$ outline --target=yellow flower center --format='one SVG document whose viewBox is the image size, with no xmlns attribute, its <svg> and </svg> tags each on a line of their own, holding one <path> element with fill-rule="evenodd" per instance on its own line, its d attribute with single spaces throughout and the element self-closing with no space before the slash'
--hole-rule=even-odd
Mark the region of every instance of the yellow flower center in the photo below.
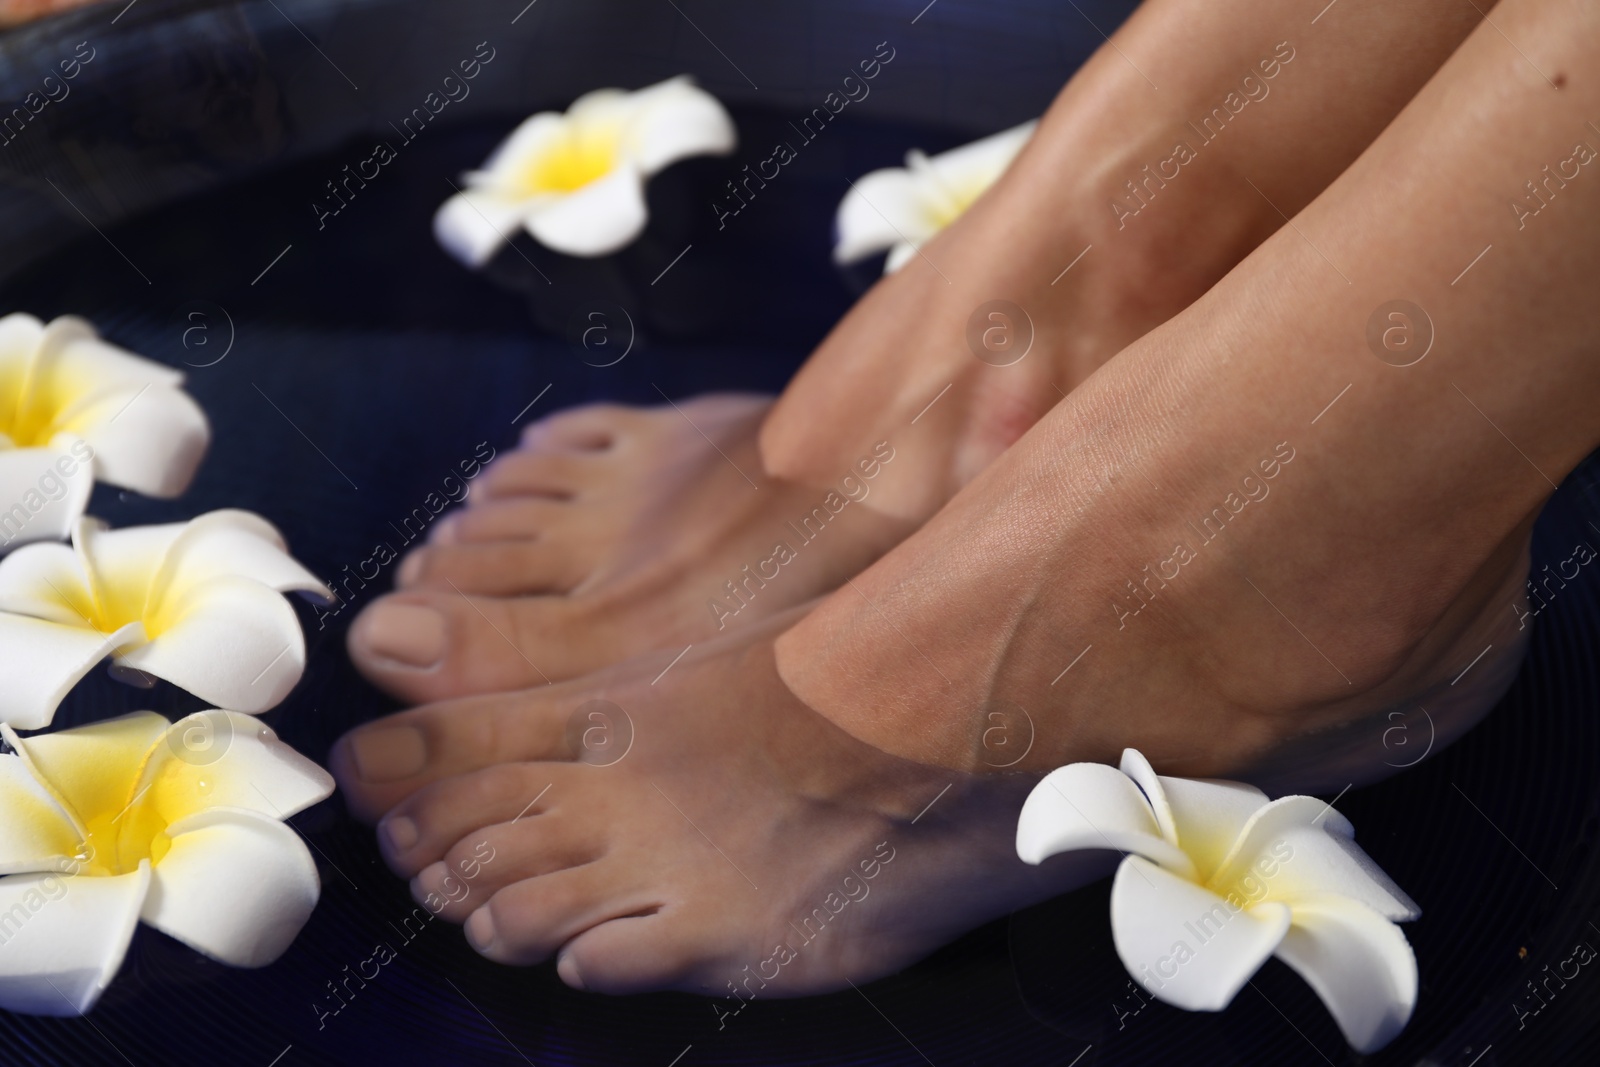
<svg viewBox="0 0 1600 1067">
<path fill-rule="evenodd" d="M 609 174 L 617 164 L 621 139 L 619 129 L 569 126 L 554 145 L 537 157 L 520 177 L 521 191 L 528 195 L 571 193 Z"/>
<path fill-rule="evenodd" d="M 76 811 L 86 830 L 84 846 L 79 850 L 77 873 L 93 876 L 113 876 L 135 872 L 143 859 L 156 866 L 170 849 L 171 839 L 166 830 L 175 822 L 204 809 L 213 788 L 210 778 L 215 772 L 206 766 L 190 764 L 179 758 L 169 758 L 164 744 L 158 743 L 139 770 L 145 774 L 150 760 L 159 761 L 154 776 L 120 805 L 109 790 L 95 792 L 95 796 L 79 798 L 91 805 L 89 811 L 80 806 Z"/>
<path fill-rule="evenodd" d="M 72 420 L 61 420 L 62 411 L 88 392 L 94 383 L 82 378 L 70 376 L 59 371 L 48 375 L 41 382 L 31 366 L 26 371 L 7 376 L 10 380 L 0 381 L 0 430 L 16 448 L 45 447 L 56 434 L 71 427 Z"/>
<path fill-rule="evenodd" d="M 86 821 L 87 834 L 84 845 L 77 858 L 79 865 L 76 873 L 94 876 L 112 876 L 130 873 L 137 869 L 141 860 L 149 860 L 152 865 L 158 863 L 170 847 L 170 839 L 165 832 L 168 823 L 147 805 L 136 801 L 121 812 L 109 811 L 98 813 L 94 819 Z"/>
</svg>

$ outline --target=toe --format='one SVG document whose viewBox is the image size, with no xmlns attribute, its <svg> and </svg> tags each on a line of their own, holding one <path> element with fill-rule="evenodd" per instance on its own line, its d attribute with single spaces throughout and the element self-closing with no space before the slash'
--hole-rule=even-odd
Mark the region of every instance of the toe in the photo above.
<svg viewBox="0 0 1600 1067">
<path fill-rule="evenodd" d="M 610 468 L 601 455 L 594 452 L 548 451 L 527 446 L 501 457 L 488 467 L 479 480 L 477 493 L 472 502 L 476 508 L 494 501 L 524 497 L 566 499 L 576 496 L 604 479 Z"/>
<path fill-rule="evenodd" d="M 635 912 L 589 926 L 561 947 L 557 967 L 558 976 L 570 987 L 601 993 L 619 995 L 667 989 L 726 995 L 718 981 L 738 975 L 738 965 L 722 959 L 712 948 L 713 938 L 706 938 L 688 928 L 668 905 L 652 913 Z M 504 890 L 494 898 L 519 891 L 525 882 Z M 484 955 L 497 960 L 502 957 L 479 947 Z M 473 934 L 474 915 L 467 925 L 470 940 Z"/>
<path fill-rule="evenodd" d="M 525 448 L 546 451 L 592 452 L 608 449 L 639 414 L 639 410 L 620 405 L 602 403 L 571 408 L 552 414 L 528 426 L 523 433 L 523 444 Z"/>
<path fill-rule="evenodd" d="M 501 597 L 555 593 L 563 593 L 579 584 L 591 572 L 587 561 L 549 541 L 529 539 L 479 543 L 449 543 L 420 546 L 407 555 L 397 574 L 397 585 L 404 590 L 438 588 L 476 595 Z"/>
<path fill-rule="evenodd" d="M 428 866 L 441 860 L 458 842 L 485 825 L 518 822 L 546 812 L 555 801 L 549 792 L 560 769 L 550 763 L 522 762 L 495 765 L 479 771 L 452 776 L 423 787 L 401 801 L 378 823 L 379 845 L 392 871 L 409 879 Z"/>
<path fill-rule="evenodd" d="M 568 759 L 572 749 L 568 738 L 570 719 L 587 697 L 558 686 L 547 695 L 512 693 L 464 699 L 419 707 L 362 725 L 339 738 L 330 754 L 330 766 L 354 815 L 374 820 L 423 787 L 450 777 L 503 763 Z M 546 769 L 554 775 L 562 768 L 552 766 Z"/>
<path fill-rule="evenodd" d="M 431 894 L 447 903 L 439 914 L 452 922 L 461 922 L 499 890 L 521 881 L 579 867 L 600 859 L 606 851 L 603 823 L 557 811 L 476 829 L 451 848 L 444 859 L 423 869 L 412 881 L 412 894 L 420 903 Z M 459 886 L 470 887 L 470 894 L 461 893 Z"/>
<path fill-rule="evenodd" d="M 662 907 L 662 900 L 656 892 L 635 884 L 625 864 L 604 860 L 517 882 L 498 890 L 466 920 L 465 931 L 470 944 L 488 959 L 507 964 L 530 964 L 546 960 L 566 943 L 598 925 L 641 921 Z"/>
<path fill-rule="evenodd" d="M 582 522 L 587 514 L 560 501 L 534 497 L 523 497 L 503 500 L 494 500 L 459 513 L 449 527 L 448 543 L 486 543 L 542 537 L 573 524 Z"/>
<path fill-rule="evenodd" d="M 564 677 L 580 672 L 592 666 L 573 656 L 567 637 L 585 623 L 574 615 L 571 601 L 563 597 L 516 597 L 474 596 L 445 577 L 446 590 L 412 589 L 380 598 L 359 614 L 350 630 L 346 643 L 353 662 L 370 681 L 403 700 L 421 702 L 479 693 L 502 692 L 549 683 L 555 676 L 542 669 L 541 660 L 565 663 Z"/>
</svg>

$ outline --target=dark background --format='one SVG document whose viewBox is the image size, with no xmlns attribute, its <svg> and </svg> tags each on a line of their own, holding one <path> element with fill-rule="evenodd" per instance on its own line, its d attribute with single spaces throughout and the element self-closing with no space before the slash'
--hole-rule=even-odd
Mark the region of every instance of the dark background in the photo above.
<svg viewBox="0 0 1600 1067">
<path fill-rule="evenodd" d="M 1132 5 L 1088 2 L 786 3 L 543 0 L 494 2 L 188 3 L 142 0 L 128 10 L 115 2 L 0 36 L 0 102 L 19 100 L 84 39 L 97 50 L 62 104 L 53 104 L 0 154 L 0 311 L 87 315 L 114 342 L 189 370 L 189 388 L 213 420 L 215 443 L 188 495 L 165 503 L 99 487 L 91 511 L 118 525 L 179 519 L 221 506 L 254 509 L 284 529 L 298 558 L 335 582 L 484 440 L 504 450 L 527 420 L 594 397 L 650 403 L 717 387 L 776 391 L 851 301 L 851 285 L 828 262 L 832 214 L 851 177 L 899 161 L 911 146 L 935 152 L 1034 116 Z M 1271 962 L 1225 1013 L 1193 1016 L 1155 1004 L 1118 1022 L 1113 1003 L 1133 1003 L 1109 942 L 1105 883 L 981 929 L 914 968 L 855 993 L 753 1005 L 721 1029 L 709 1001 L 674 995 L 611 999 L 567 991 L 548 967 L 511 970 L 480 960 L 454 928 L 437 922 L 404 946 L 394 928 L 414 905 L 336 797 L 292 820 L 314 848 L 325 890 L 309 925 L 282 960 L 260 971 L 229 970 L 142 926 L 121 974 L 86 1020 L 0 1016 L 1 1064 L 726 1064 L 1356 1064 L 1316 997 L 1289 969 Z M 1595 1050 L 1600 978 L 1587 967 L 1519 1030 L 1512 1006 L 1536 971 L 1600 940 L 1600 875 L 1595 853 L 1600 684 L 1593 662 L 1600 596 L 1587 569 L 1538 619 L 1529 660 L 1501 708 L 1462 742 L 1395 780 L 1341 798 L 1363 845 L 1424 908 L 1406 931 L 1418 954 L 1423 990 L 1412 1026 L 1374 1064 L 1570 1063 Z M 787 127 L 885 39 L 897 50 L 864 102 L 852 105 L 722 232 L 696 222 L 695 249 L 662 283 L 692 329 L 636 305 L 636 347 L 616 367 L 591 368 L 571 341 L 534 326 L 586 298 L 580 283 L 537 297 L 464 271 L 435 247 L 427 223 L 454 176 L 479 162 L 516 120 L 601 85 L 635 87 L 688 71 L 733 107 L 742 142 L 726 171 L 765 157 Z M 310 662 L 302 685 L 267 718 L 288 742 L 320 761 L 339 733 L 394 706 L 357 678 L 342 651 L 348 609 L 323 629 L 304 608 Z M 465 103 L 452 105 L 321 232 L 309 204 L 483 40 L 497 50 Z M 1571 476 L 1536 528 L 1535 566 L 1600 539 L 1593 463 Z M 175 715 L 200 703 L 168 686 L 136 691 L 96 673 L 66 700 L 57 726 L 150 706 Z M 382 940 L 400 955 L 320 1030 L 315 1005 Z M 681 248 L 650 235 L 623 272 L 647 280 Z M 358 609 L 392 580 L 387 572 L 353 601 Z"/>
</svg>

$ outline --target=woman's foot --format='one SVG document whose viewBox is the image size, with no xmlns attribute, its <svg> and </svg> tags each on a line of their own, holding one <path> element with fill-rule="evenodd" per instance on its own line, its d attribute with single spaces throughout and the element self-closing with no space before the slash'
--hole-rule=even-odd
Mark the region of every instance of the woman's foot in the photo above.
<svg viewBox="0 0 1600 1067">
<path fill-rule="evenodd" d="M 468 503 L 437 524 L 429 543 L 410 552 L 397 571 L 400 590 L 363 612 L 349 634 L 351 657 L 371 680 L 408 701 L 523 688 L 579 675 L 643 652 L 700 642 L 753 623 L 841 584 L 910 532 L 910 526 L 864 506 L 876 489 L 896 476 L 894 448 L 872 450 L 831 491 L 785 483 L 764 475 L 753 443 L 770 401 L 739 395 L 711 395 L 651 410 L 600 404 L 559 413 L 529 427 L 520 448 L 497 459 L 481 477 Z"/>
<path fill-rule="evenodd" d="M 1501 0 L 1495 25 L 1476 32 L 1370 149 L 1314 203 L 1187 311 L 1126 350 L 1069 397 L 925 527 L 786 633 L 776 644 L 780 674 L 802 700 L 859 738 L 900 756 L 967 769 L 981 765 L 987 708 L 1021 707 L 1038 730 L 1024 767 L 1048 768 L 1071 759 L 1109 760 L 1134 743 L 1168 774 L 1255 777 L 1337 788 L 1388 773 L 1412 758 L 1388 747 L 1395 724 L 1419 742 L 1436 730 L 1438 748 L 1485 713 L 1511 680 L 1523 642 L 1528 528 L 1554 485 L 1600 443 L 1599 308 L 1590 281 L 1600 272 L 1600 184 L 1580 185 L 1596 157 L 1594 133 L 1549 164 L 1553 147 L 1580 135 L 1600 106 L 1597 19 L 1518 0 Z M 1547 200 L 1515 201 L 1528 174 L 1552 173 Z"/>
<path fill-rule="evenodd" d="M 420 707 L 356 729 L 336 746 L 331 764 L 355 813 L 377 819 L 385 858 L 427 908 L 465 925 L 468 939 L 484 956 L 506 963 L 534 963 L 556 955 L 560 977 L 572 986 L 609 993 L 671 988 L 744 999 L 820 992 L 891 973 L 975 925 L 1078 884 L 1104 870 L 1100 857 L 1079 857 L 1030 868 L 1014 854 L 1015 817 L 1032 779 L 980 779 L 905 763 L 855 741 L 796 701 L 776 678 L 770 636 L 784 619 L 670 663 L 671 654 L 648 657 L 578 682 Z"/>
</svg>

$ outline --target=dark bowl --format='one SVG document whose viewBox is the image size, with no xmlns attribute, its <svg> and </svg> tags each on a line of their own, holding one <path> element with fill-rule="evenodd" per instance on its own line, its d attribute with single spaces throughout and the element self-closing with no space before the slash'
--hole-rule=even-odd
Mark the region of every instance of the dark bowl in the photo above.
<svg viewBox="0 0 1600 1067">
<path fill-rule="evenodd" d="M 464 457 L 510 446 L 530 418 L 598 397 L 646 404 L 707 389 L 778 390 L 851 299 L 829 257 L 833 213 L 850 179 L 920 148 L 933 153 L 1032 117 L 1127 11 L 1129 2 L 818 0 L 760 7 L 723 0 L 449 0 L 199 2 L 118 0 L 0 35 L 0 99 L 22 101 L 85 42 L 92 51 L 65 96 L 15 124 L 0 147 L 0 309 L 88 315 L 114 342 L 188 369 L 190 389 L 212 417 L 216 441 L 190 493 L 170 503 L 99 488 L 91 510 L 118 525 L 177 519 L 218 507 L 249 507 L 281 526 L 299 557 L 348 596 L 339 613 L 304 612 L 310 659 L 303 684 L 268 719 L 294 746 L 320 760 L 343 730 L 394 708 L 354 674 L 342 647 L 350 615 L 393 581 L 367 566 L 381 543 L 399 550 L 427 527 L 425 500 Z M 723 1026 L 709 1001 L 674 994 L 611 999 L 566 990 L 547 966 L 513 970 L 484 962 L 444 923 L 407 928 L 412 901 L 336 797 L 293 820 L 317 856 L 325 892 L 308 926 L 284 958 L 259 972 L 226 969 L 143 927 L 121 973 L 88 1019 L 0 1016 L 0 1062 L 10 1064 L 680 1064 L 1225 1064 L 1356 1063 L 1318 1002 L 1290 971 L 1270 965 L 1225 1013 L 1201 1016 L 1151 1006 L 1132 1012 L 1126 976 L 1110 955 L 1103 883 L 978 930 L 920 964 L 863 990 L 790 1002 L 758 1002 Z M 1388 782 L 1341 798 L 1362 843 L 1425 908 L 1408 931 L 1421 964 L 1422 996 L 1410 1029 L 1369 1064 L 1566 1064 L 1594 1046 L 1600 979 L 1585 969 L 1530 1007 L 1528 984 L 1599 938 L 1600 872 L 1595 853 L 1600 686 L 1594 659 L 1600 595 L 1588 571 L 1538 618 L 1525 669 L 1495 714 L 1455 746 Z M 565 304 L 535 330 L 524 292 L 462 269 L 434 245 L 428 223 L 458 173 L 476 165 L 518 119 L 602 85 L 637 87 L 686 71 L 730 105 L 742 135 L 731 168 L 756 160 L 882 41 L 896 50 L 866 99 L 849 107 L 734 218 L 685 242 L 732 271 L 677 324 L 648 313 L 608 337 L 604 356 L 571 335 Z M 483 42 L 496 53 L 466 98 L 447 107 L 333 219 L 312 208 L 325 186 Z M 1571 476 L 1536 527 L 1536 561 L 1563 558 L 1598 525 L 1593 463 Z M 199 703 L 167 686 L 137 691 L 97 673 L 71 694 L 56 721 L 64 727 L 144 706 L 175 714 Z M 330 987 L 387 941 L 398 957 L 331 1014 Z M 569 299 L 624 304 L 579 279 Z"/>
</svg>

